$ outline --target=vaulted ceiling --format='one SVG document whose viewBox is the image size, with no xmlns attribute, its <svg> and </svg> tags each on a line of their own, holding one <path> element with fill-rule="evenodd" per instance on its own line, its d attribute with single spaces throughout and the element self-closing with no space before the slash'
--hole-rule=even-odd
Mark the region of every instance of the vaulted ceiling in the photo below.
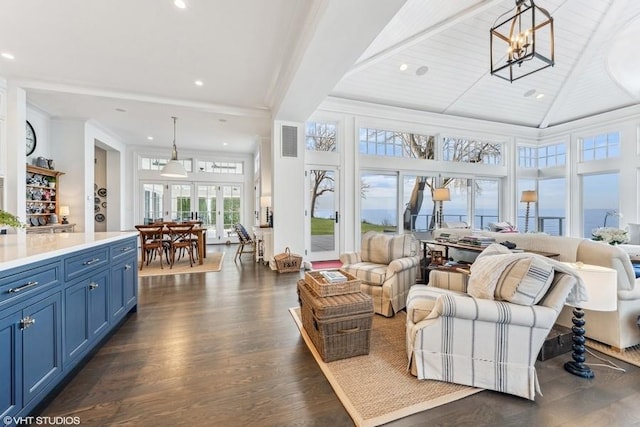
<svg viewBox="0 0 640 427">
<path fill-rule="evenodd" d="M 556 65 L 510 84 L 489 74 L 489 30 L 498 16 L 514 7 L 514 0 L 349 0 L 186 0 L 186 9 L 177 9 L 171 0 L 58 0 L 5 0 L 0 3 L 0 53 L 12 53 L 16 59 L 0 58 L 0 75 L 26 89 L 28 102 L 55 118 L 92 119 L 131 145 L 168 147 L 172 138 L 172 116 L 178 116 L 178 143 L 181 150 L 252 152 L 257 138 L 269 137 L 272 118 L 304 121 L 326 97 L 364 101 L 419 110 L 541 128 L 636 104 L 640 98 L 640 55 L 636 42 L 640 25 L 640 2 L 629 0 L 536 0 L 538 5 L 548 10 L 555 19 Z"/>
</svg>

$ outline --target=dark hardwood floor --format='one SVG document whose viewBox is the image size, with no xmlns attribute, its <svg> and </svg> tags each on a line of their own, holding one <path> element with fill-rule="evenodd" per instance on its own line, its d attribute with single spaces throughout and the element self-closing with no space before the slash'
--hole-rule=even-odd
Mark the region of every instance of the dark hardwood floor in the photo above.
<svg viewBox="0 0 640 427">
<path fill-rule="evenodd" d="M 212 246 L 208 251 L 227 251 L 222 272 L 140 278 L 138 309 L 89 361 L 42 412 L 42 416 L 79 416 L 82 426 L 130 425 L 135 426 L 349 426 L 353 423 L 306 347 L 287 309 L 297 305 L 296 280 L 303 275 L 294 273 L 279 274 L 245 256 L 241 262 L 233 263 L 234 246 Z M 640 426 L 640 369 L 619 361 L 614 362 L 628 370 L 626 374 L 595 366 L 596 379 L 585 380 L 566 373 L 562 366 L 570 355 L 564 355 L 537 364 L 543 394 L 535 402 L 487 391 L 390 423 L 398 426 Z M 588 355 L 589 363 L 597 361 Z"/>
</svg>

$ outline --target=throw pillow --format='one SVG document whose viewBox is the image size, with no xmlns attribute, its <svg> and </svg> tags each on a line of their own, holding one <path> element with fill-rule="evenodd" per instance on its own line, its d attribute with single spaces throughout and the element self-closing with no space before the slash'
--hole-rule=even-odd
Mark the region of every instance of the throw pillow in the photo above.
<svg viewBox="0 0 640 427">
<path fill-rule="evenodd" d="M 494 296 L 496 300 L 502 300 L 521 305 L 535 305 L 542 299 L 550 287 L 554 274 L 553 266 L 538 257 L 520 259 L 512 263 L 504 270 L 497 283 Z"/>
</svg>

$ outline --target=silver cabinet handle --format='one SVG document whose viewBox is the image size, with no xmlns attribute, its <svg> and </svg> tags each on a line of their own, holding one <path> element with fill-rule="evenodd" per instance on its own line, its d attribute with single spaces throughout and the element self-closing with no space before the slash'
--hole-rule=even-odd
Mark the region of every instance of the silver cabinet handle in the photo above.
<svg viewBox="0 0 640 427">
<path fill-rule="evenodd" d="M 129 270 L 133 267 L 129 264 L 125 264 L 124 270 L 125 268 L 125 270 Z"/>
<path fill-rule="evenodd" d="M 97 289 L 99 286 L 99 284 L 95 282 L 91 282 L 89 285 L 89 289 L 92 290 Z"/>
<path fill-rule="evenodd" d="M 101 258 L 94 258 L 94 259 L 87 261 L 83 262 L 83 265 L 91 265 L 101 260 L 99 259 Z"/>
<path fill-rule="evenodd" d="M 126 252 L 132 250 L 132 247 L 128 246 L 127 247 L 121 248 L 121 252 Z"/>
<path fill-rule="evenodd" d="M 34 325 L 36 321 L 36 319 L 29 317 L 31 316 L 26 316 L 26 317 L 20 320 L 20 328 L 23 330 L 28 328 Z"/>
<path fill-rule="evenodd" d="M 40 283 L 37 281 L 30 281 L 23 285 L 16 288 L 10 288 L 8 291 L 8 293 L 17 293 L 24 290 L 37 285 Z"/>
</svg>

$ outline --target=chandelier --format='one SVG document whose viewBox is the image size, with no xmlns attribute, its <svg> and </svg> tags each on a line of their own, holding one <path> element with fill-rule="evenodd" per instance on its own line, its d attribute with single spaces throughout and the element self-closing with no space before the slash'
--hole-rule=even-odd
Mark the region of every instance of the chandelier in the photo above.
<svg viewBox="0 0 640 427">
<path fill-rule="evenodd" d="M 533 73 L 554 65 L 554 40 L 553 19 L 546 10 L 536 5 L 533 0 L 515 0 L 516 9 L 507 12 L 498 17 L 490 31 L 491 74 L 512 82 Z"/>
</svg>

